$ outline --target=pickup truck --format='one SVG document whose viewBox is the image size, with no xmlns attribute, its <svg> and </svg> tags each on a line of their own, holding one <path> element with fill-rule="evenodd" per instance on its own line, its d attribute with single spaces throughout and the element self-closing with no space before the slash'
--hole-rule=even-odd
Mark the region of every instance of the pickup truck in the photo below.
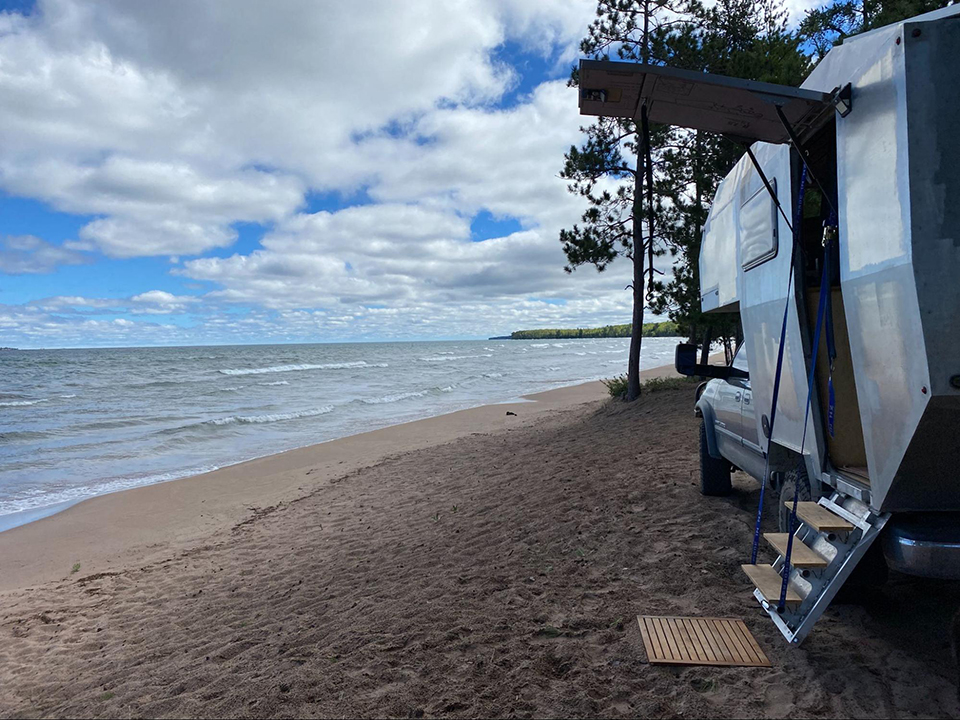
<svg viewBox="0 0 960 720">
<path fill-rule="evenodd" d="M 740 343 L 728 368 L 710 368 L 722 376 L 702 383 L 697 387 L 695 413 L 701 420 L 699 433 L 700 493 L 709 496 L 722 496 L 732 492 L 731 473 L 738 469 L 760 481 L 764 478 L 765 455 L 759 443 L 755 404 L 751 387 L 745 345 Z M 797 468 L 771 476 L 772 489 L 777 492 L 778 524 L 780 532 L 789 532 L 789 510 L 785 501 L 792 502 L 797 481 L 801 484 L 799 496 L 800 501 L 816 500 L 819 496 L 819 483 L 813 488 L 802 463 L 797 463 Z"/>
</svg>

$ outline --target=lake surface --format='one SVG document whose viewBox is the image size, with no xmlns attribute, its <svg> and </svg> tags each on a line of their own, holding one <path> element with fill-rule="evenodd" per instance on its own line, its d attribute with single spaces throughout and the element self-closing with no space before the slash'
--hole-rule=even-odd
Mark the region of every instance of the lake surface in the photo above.
<svg viewBox="0 0 960 720">
<path fill-rule="evenodd" d="M 525 394 L 625 373 L 628 339 L 599 340 L 422 342 L 11 351 L 0 352 L 0 530 L 26 522 L 91 496 L 196 474 L 245 460 L 395 424 L 490 403 L 511 400 Z M 644 338 L 641 366 L 648 368 L 671 364 L 678 338 Z"/>
</svg>

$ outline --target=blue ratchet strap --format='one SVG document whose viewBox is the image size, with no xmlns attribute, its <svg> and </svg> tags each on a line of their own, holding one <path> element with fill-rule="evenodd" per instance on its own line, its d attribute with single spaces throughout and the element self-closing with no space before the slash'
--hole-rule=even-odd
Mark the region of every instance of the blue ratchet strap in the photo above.
<svg viewBox="0 0 960 720">
<path fill-rule="evenodd" d="M 814 384 L 817 355 L 819 348 L 820 338 L 830 294 L 830 266 L 829 257 L 832 243 L 828 240 L 824 250 L 824 259 L 821 282 L 816 325 L 811 353 L 811 359 L 808 377 L 808 390 L 805 408 L 804 423 L 800 451 L 802 459 L 805 443 L 805 439 Z M 796 483 L 789 524 L 787 547 L 781 572 L 782 579 L 780 596 L 777 609 L 781 614 L 785 608 L 786 595 L 789 582 L 793 542 L 799 491 L 799 483 Z"/>
<path fill-rule="evenodd" d="M 828 430 L 830 437 L 834 437 L 835 405 L 835 396 L 832 375 L 837 354 L 833 326 L 832 291 L 829 291 L 827 299 L 826 314 L 825 321 L 826 343 L 829 367 L 828 384 Z M 828 246 L 825 250 L 825 267 L 830 267 L 828 284 L 832 284 L 832 256 Z M 827 225 L 833 228 L 837 228 L 837 217 L 835 212 L 831 210 Z"/>
<path fill-rule="evenodd" d="M 806 186 L 807 169 L 805 165 L 801 171 L 798 193 L 797 204 L 794 214 L 793 233 L 790 266 L 785 305 L 782 322 L 771 405 L 770 419 L 768 427 L 768 450 L 766 454 L 764 472 L 762 480 L 751 555 L 751 564 L 756 564 L 758 553 L 765 492 L 769 477 L 769 442 L 773 437 L 782 371 L 788 315 L 790 304 L 792 286 L 797 249 L 800 239 L 800 227 L 802 220 L 802 210 Z"/>
</svg>

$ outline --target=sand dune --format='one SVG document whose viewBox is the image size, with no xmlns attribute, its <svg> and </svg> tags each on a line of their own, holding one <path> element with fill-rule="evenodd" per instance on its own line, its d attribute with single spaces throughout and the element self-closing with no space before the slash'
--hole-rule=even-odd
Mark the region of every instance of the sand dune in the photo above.
<svg viewBox="0 0 960 720">
<path fill-rule="evenodd" d="M 149 563 L 115 572 L 73 576 L 4 594 L 0 633 L 0 716 L 397 716 L 528 716 L 915 717 L 959 715 L 955 676 L 944 629 L 959 594 L 948 586 L 896 578 L 872 606 L 838 606 L 830 610 L 801 649 L 789 649 L 755 603 L 737 567 L 749 550 L 757 485 L 739 474 L 730 499 L 702 498 L 696 488 L 696 422 L 692 415 L 692 390 L 656 392 L 629 406 L 598 401 L 570 404 L 525 419 L 522 405 L 513 425 L 400 454 L 340 475 L 330 472 L 297 500 L 248 509 L 231 527 L 189 547 L 157 549 Z M 646 664 L 635 618 L 638 613 L 743 617 L 774 664 L 772 669 L 664 668 Z"/>
</svg>

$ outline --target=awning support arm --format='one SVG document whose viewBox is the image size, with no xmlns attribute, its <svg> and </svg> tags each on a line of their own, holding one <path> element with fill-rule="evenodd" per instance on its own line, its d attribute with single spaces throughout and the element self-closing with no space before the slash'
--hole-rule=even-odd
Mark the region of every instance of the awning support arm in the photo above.
<svg viewBox="0 0 960 720">
<path fill-rule="evenodd" d="M 783 209 L 776 192 L 769 181 L 754 154 L 749 143 L 744 143 L 746 152 L 765 187 L 791 232 L 793 234 L 793 225 Z"/>
<path fill-rule="evenodd" d="M 779 105 L 775 109 L 780 120 L 800 158 L 807 170 L 808 175 L 813 181 L 830 207 L 835 217 L 840 217 L 837 208 L 832 198 L 826 191 L 824 187 L 808 163 L 800 140 L 792 126 L 790 124 Z"/>
</svg>

